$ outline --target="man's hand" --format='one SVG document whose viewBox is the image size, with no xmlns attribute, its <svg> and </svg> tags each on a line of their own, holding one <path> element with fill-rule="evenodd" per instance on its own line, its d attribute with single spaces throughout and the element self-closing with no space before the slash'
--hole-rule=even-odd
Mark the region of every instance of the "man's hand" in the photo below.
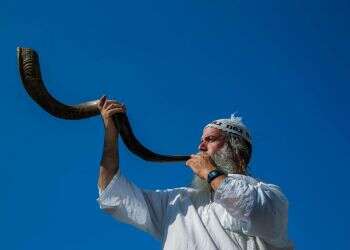
<svg viewBox="0 0 350 250">
<path fill-rule="evenodd" d="M 207 180 L 208 173 L 213 170 L 216 169 L 215 165 L 208 154 L 204 153 L 199 153 L 195 155 L 191 155 L 191 157 L 187 162 L 186 160 L 186 165 L 190 167 L 194 173 L 204 180 Z"/>
<path fill-rule="evenodd" d="M 113 120 L 113 115 L 117 113 L 123 113 L 127 112 L 125 106 L 121 104 L 114 100 L 107 100 L 107 96 L 102 96 L 97 106 L 100 111 L 102 119 L 104 124 L 105 130 L 110 136 L 115 137 L 117 136 L 119 132 L 116 127 Z"/>
<path fill-rule="evenodd" d="M 98 104 L 98 109 L 100 110 L 104 125 L 105 129 L 104 143 L 103 152 L 100 165 L 100 171 L 98 183 L 101 191 L 107 186 L 117 172 L 119 168 L 119 162 L 117 138 L 119 132 L 115 125 L 113 118 L 113 115 L 117 113 L 122 113 L 126 112 L 125 106 L 120 104 L 113 100 L 107 100 L 106 96 L 103 96 L 100 100 Z"/>
</svg>

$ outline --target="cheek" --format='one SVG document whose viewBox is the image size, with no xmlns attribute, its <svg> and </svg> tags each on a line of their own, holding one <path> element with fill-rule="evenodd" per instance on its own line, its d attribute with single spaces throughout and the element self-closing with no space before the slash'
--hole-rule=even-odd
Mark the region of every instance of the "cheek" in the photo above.
<svg viewBox="0 0 350 250">
<path fill-rule="evenodd" d="M 215 143 L 208 145 L 208 154 L 211 156 L 217 151 L 224 145 L 224 142 L 217 142 L 219 143 Z"/>
</svg>

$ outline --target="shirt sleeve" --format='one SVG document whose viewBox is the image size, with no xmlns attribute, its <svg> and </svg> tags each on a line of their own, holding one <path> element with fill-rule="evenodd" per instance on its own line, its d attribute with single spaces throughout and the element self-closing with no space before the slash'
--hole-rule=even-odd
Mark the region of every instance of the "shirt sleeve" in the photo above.
<svg viewBox="0 0 350 250">
<path fill-rule="evenodd" d="M 167 197 L 167 192 L 158 190 L 154 191 L 147 191 L 139 188 L 118 172 L 103 191 L 99 190 L 99 197 L 97 200 L 101 209 L 103 209 L 112 215 L 116 219 L 120 221 L 134 226 L 151 234 L 156 238 L 160 239 L 163 227 L 163 219 L 166 207 Z"/>
<path fill-rule="evenodd" d="M 270 184 L 266 184 L 258 181 L 251 177 L 237 174 L 233 174 L 226 177 L 216 191 L 214 197 L 215 202 L 222 205 L 230 215 L 239 221 L 240 229 L 242 232 L 248 235 L 261 237 L 267 242 L 276 246 L 282 247 L 288 242 L 287 237 L 288 211 L 288 202 L 278 186 Z"/>
</svg>

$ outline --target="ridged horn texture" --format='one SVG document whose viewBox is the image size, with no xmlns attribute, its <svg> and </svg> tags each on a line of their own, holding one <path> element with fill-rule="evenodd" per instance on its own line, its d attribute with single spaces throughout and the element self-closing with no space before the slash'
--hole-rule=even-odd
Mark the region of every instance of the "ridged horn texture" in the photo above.
<svg viewBox="0 0 350 250">
<path fill-rule="evenodd" d="M 52 115 L 59 118 L 73 120 L 88 118 L 94 116 L 99 115 L 100 113 L 97 107 L 98 100 L 90 101 L 75 105 L 67 105 L 54 98 L 47 90 L 41 76 L 38 54 L 32 49 L 28 48 L 17 48 L 17 57 L 19 70 L 22 82 L 25 89 L 31 98 L 46 111 Z M 188 160 L 191 157 L 183 155 L 161 155 L 150 150 L 141 144 L 135 136 L 131 128 L 128 118 L 126 114 L 115 114 L 114 119 L 115 123 L 125 144 L 130 151 L 146 161 L 163 162 L 175 162 Z"/>
</svg>

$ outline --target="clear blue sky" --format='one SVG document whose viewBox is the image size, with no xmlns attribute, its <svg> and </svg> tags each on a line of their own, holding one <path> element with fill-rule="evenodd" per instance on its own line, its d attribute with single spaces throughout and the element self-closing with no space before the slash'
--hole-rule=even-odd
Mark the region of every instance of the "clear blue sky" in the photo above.
<svg viewBox="0 0 350 250">
<path fill-rule="evenodd" d="M 105 94 L 126 103 L 134 131 L 143 143 L 155 151 L 172 154 L 195 153 L 203 125 L 214 119 L 228 117 L 235 111 L 242 115 L 254 138 L 254 154 L 251 166 L 254 176 L 280 186 L 290 200 L 289 234 L 298 249 L 349 249 L 349 157 L 349 81 L 350 51 L 349 14 L 349 1 L 239 1 L 235 0 L 211 1 L 32 1 L 2 0 L 0 6 L 1 61 L 0 59 L 2 121 L 0 125 L 1 136 L 0 239 L 1 249 L 68 249 L 160 249 L 159 242 L 127 225 L 120 224 L 100 211 L 96 201 L 97 195 L 96 182 L 103 141 L 102 121 L 99 117 L 78 121 L 65 121 L 50 116 L 35 104 L 25 92 L 20 82 L 16 62 L 16 46 L 34 47 L 40 54 L 43 77 L 49 90 L 59 99 L 67 103 L 75 103 L 95 99 Z M 146 188 L 165 188 L 186 185 L 191 179 L 192 173 L 182 164 L 157 164 L 144 162 L 132 155 L 121 145 L 121 166 L 123 173 L 140 186 Z"/>
</svg>

